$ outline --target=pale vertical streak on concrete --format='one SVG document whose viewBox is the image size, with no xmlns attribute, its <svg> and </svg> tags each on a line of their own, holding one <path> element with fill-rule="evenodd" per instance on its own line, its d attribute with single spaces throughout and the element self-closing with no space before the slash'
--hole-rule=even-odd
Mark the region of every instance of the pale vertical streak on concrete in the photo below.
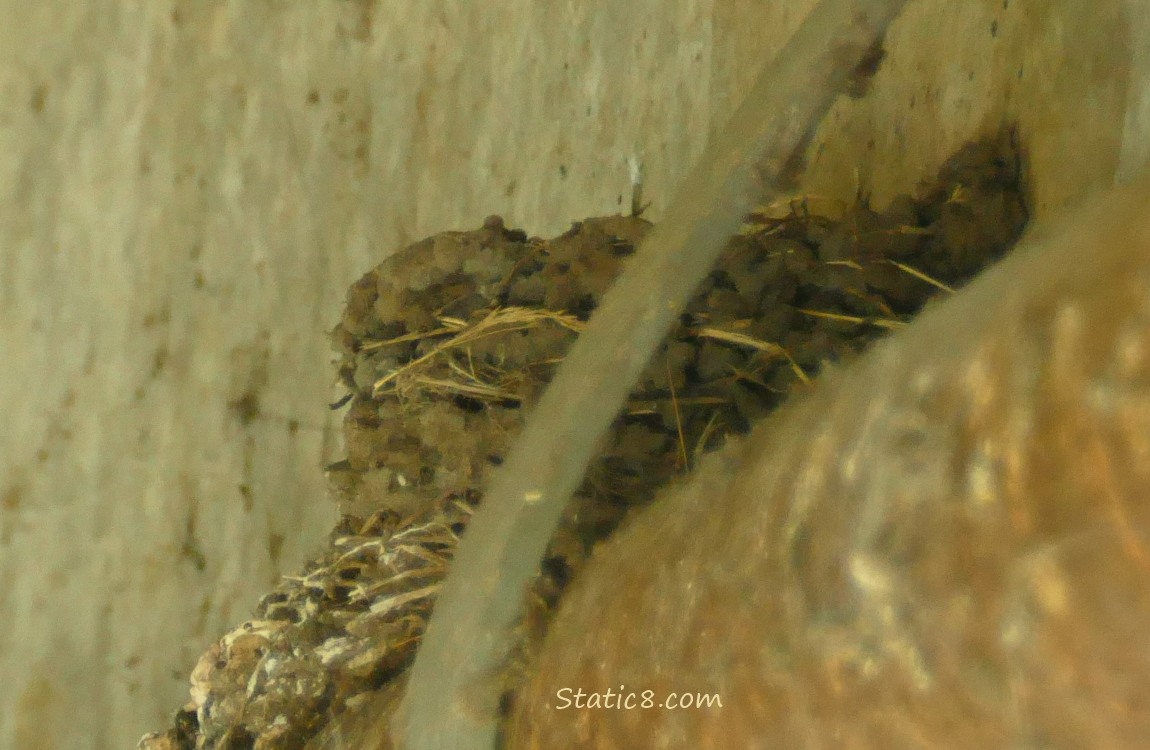
<svg viewBox="0 0 1150 750">
<path fill-rule="evenodd" d="M 225 628 L 247 617 L 260 592 L 320 544 L 333 519 L 319 467 L 339 454 L 335 420 L 323 407 L 333 394 L 325 330 L 335 321 L 345 286 L 400 244 L 443 228 L 477 226 L 487 213 L 502 212 L 533 232 L 559 232 L 574 218 L 614 210 L 628 197 L 627 155 L 644 148 L 651 194 L 659 200 L 705 144 L 710 3 L 596 3 L 551 11 L 526 2 L 504 4 L 328 2 L 291 6 L 230 1 L 132 3 L 0 3 L 0 191 L 0 398 L 7 426 L 0 444 L 0 645 L 0 748 L 127 747 L 186 699 L 186 676 L 196 655 Z M 249 420 L 230 405 L 259 393 L 259 413 Z"/>
</svg>

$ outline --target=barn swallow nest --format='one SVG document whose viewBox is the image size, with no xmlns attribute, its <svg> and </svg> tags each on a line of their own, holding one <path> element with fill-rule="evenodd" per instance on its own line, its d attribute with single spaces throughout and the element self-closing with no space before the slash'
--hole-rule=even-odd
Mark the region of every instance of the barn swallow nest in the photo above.
<svg viewBox="0 0 1150 750">
<path fill-rule="evenodd" d="M 346 459 L 329 467 L 329 479 L 344 516 L 326 551 L 260 601 L 253 619 L 226 635 L 206 652 L 192 673 L 192 699 L 166 733 L 146 736 L 139 746 L 148 750 L 301 748 L 332 719 L 375 690 L 400 691 L 454 548 L 494 467 L 498 466 L 564 354 L 651 224 L 634 215 L 587 219 L 553 240 L 530 239 L 493 216 L 478 231 L 441 233 L 398 252 L 351 286 L 342 320 L 333 330 L 340 380 L 347 388 Z M 700 288 L 648 368 L 607 438 L 556 535 L 528 603 L 520 654 L 508 670 L 510 685 L 539 640 L 564 588 L 594 545 L 660 488 L 733 433 L 742 433 L 831 363 L 847 361 L 888 330 L 902 326 L 935 294 L 945 294 L 1006 251 L 1019 236 L 1027 217 L 1019 182 L 1019 158 L 1008 133 L 994 140 L 967 146 L 945 165 L 934 184 L 876 214 L 861 201 L 834 220 L 812 213 L 813 200 L 791 201 L 753 213 Z"/>
</svg>

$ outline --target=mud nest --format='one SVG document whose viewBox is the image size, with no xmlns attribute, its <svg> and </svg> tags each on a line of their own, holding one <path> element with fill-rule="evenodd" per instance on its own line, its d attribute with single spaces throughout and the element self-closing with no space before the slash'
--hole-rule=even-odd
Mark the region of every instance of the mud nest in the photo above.
<svg viewBox="0 0 1150 750">
<path fill-rule="evenodd" d="M 350 287 L 342 319 L 331 333 L 344 386 L 346 458 L 329 467 L 328 476 L 343 517 L 324 552 L 262 599 L 251 619 L 213 645 L 192 672 L 192 697 L 167 732 L 145 736 L 140 746 L 151 750 L 300 748 L 335 717 L 380 689 L 398 697 L 450 559 L 493 469 L 501 463 L 529 412 L 599 300 L 652 225 L 636 215 L 586 219 L 551 241 L 528 237 L 493 216 L 474 232 L 442 232 L 388 258 Z M 749 216 L 652 361 L 605 440 L 551 545 L 528 602 L 519 652 L 507 671 L 507 689 L 515 683 L 569 580 L 577 574 L 592 547 L 672 478 L 688 471 L 698 457 L 767 415 L 790 394 L 807 388 L 822 369 L 849 361 L 878 338 L 906 324 L 930 299 L 951 293 L 1013 245 L 1027 221 L 1019 157 L 1008 135 L 962 148 L 916 196 L 902 196 L 879 214 L 860 201 L 833 218 L 815 213 L 806 199 L 770 206 Z"/>
</svg>

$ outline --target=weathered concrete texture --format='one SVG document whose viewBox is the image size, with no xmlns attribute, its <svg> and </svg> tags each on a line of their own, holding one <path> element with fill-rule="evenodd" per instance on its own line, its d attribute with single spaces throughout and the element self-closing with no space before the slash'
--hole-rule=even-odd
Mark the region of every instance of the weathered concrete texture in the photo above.
<svg viewBox="0 0 1150 750">
<path fill-rule="evenodd" d="M 749 83 L 760 60 L 792 30 L 811 2 L 760 3 L 749 0 L 593 0 L 577 3 L 326 0 L 310 3 L 168 0 L 144 3 L 0 0 L 0 402 L 5 425 L 0 448 L 0 748 L 127 748 L 183 701 L 192 658 L 226 626 L 245 617 L 260 591 L 319 544 L 335 513 L 325 498 L 320 467 L 340 454 L 333 416 L 322 406 L 333 394 L 325 330 L 335 321 L 345 286 L 398 245 L 441 229 L 477 226 L 489 212 L 536 233 L 554 233 L 574 219 L 627 206 L 629 155 L 643 161 L 655 219 L 679 179 Z M 856 179 L 879 200 L 909 188 L 973 133 L 1016 117 L 1032 150 L 1037 207 L 1046 214 L 1144 159 L 1148 115 L 1145 52 L 1132 42 L 1149 26 L 1147 3 L 990 0 L 961 4 L 922 0 L 893 30 L 890 56 L 869 98 L 837 105 L 813 160 L 811 189 L 834 198 L 853 195 Z"/>
<path fill-rule="evenodd" d="M 1040 218 L 1082 199 L 1091 190 L 1111 183 L 1121 151 L 1132 167 L 1146 162 L 1147 101 L 1145 45 L 1132 42 L 1146 26 L 1150 5 L 1142 0 L 1096 2 L 1029 0 L 986 0 L 961 4 L 924 0 L 910 4 L 887 36 L 889 53 L 867 98 L 840 100 L 823 125 L 812 153 L 807 188 L 815 194 L 849 200 L 856 186 L 880 205 L 913 187 L 921 175 L 931 174 L 973 132 L 992 131 L 1004 123 L 1017 123 L 1031 160 L 1035 210 Z M 747 88 L 755 70 L 750 63 L 762 30 L 796 26 L 811 3 L 759 3 L 752 0 L 728 0 L 717 5 L 715 71 L 711 80 L 720 119 L 738 100 L 722 95 Z M 1124 126 L 1137 131 L 1130 145 L 1121 147 Z"/>
</svg>

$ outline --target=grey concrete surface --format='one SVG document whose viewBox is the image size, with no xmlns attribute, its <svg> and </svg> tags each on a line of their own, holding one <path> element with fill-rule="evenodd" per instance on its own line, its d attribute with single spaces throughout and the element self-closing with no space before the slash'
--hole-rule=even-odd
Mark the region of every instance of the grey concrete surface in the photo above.
<svg viewBox="0 0 1150 750">
<path fill-rule="evenodd" d="M 742 0 L 662 0 L 551 2 L 159 0 L 26 3 L 0 0 L 0 460 L 0 750 L 130 747 L 186 699 L 186 676 L 197 654 L 229 625 L 246 618 L 260 593 L 318 546 L 334 518 L 320 469 L 341 452 L 325 331 L 335 322 L 346 286 L 395 248 L 438 230 L 475 227 L 491 212 L 538 235 L 556 233 L 578 218 L 627 208 L 629 156 L 641 160 L 655 219 L 686 168 L 737 102 L 764 56 L 778 47 L 812 3 Z M 829 199 L 847 199 L 861 186 L 880 202 L 912 187 L 963 141 L 1006 120 L 1017 121 L 1032 152 L 1035 204 L 1044 216 L 1144 164 L 1150 121 L 1144 40 L 1150 13 L 1146 0 L 981 0 L 961 4 L 920 0 L 892 30 L 889 57 L 868 98 L 837 104 L 814 147 L 808 190 Z"/>
</svg>

